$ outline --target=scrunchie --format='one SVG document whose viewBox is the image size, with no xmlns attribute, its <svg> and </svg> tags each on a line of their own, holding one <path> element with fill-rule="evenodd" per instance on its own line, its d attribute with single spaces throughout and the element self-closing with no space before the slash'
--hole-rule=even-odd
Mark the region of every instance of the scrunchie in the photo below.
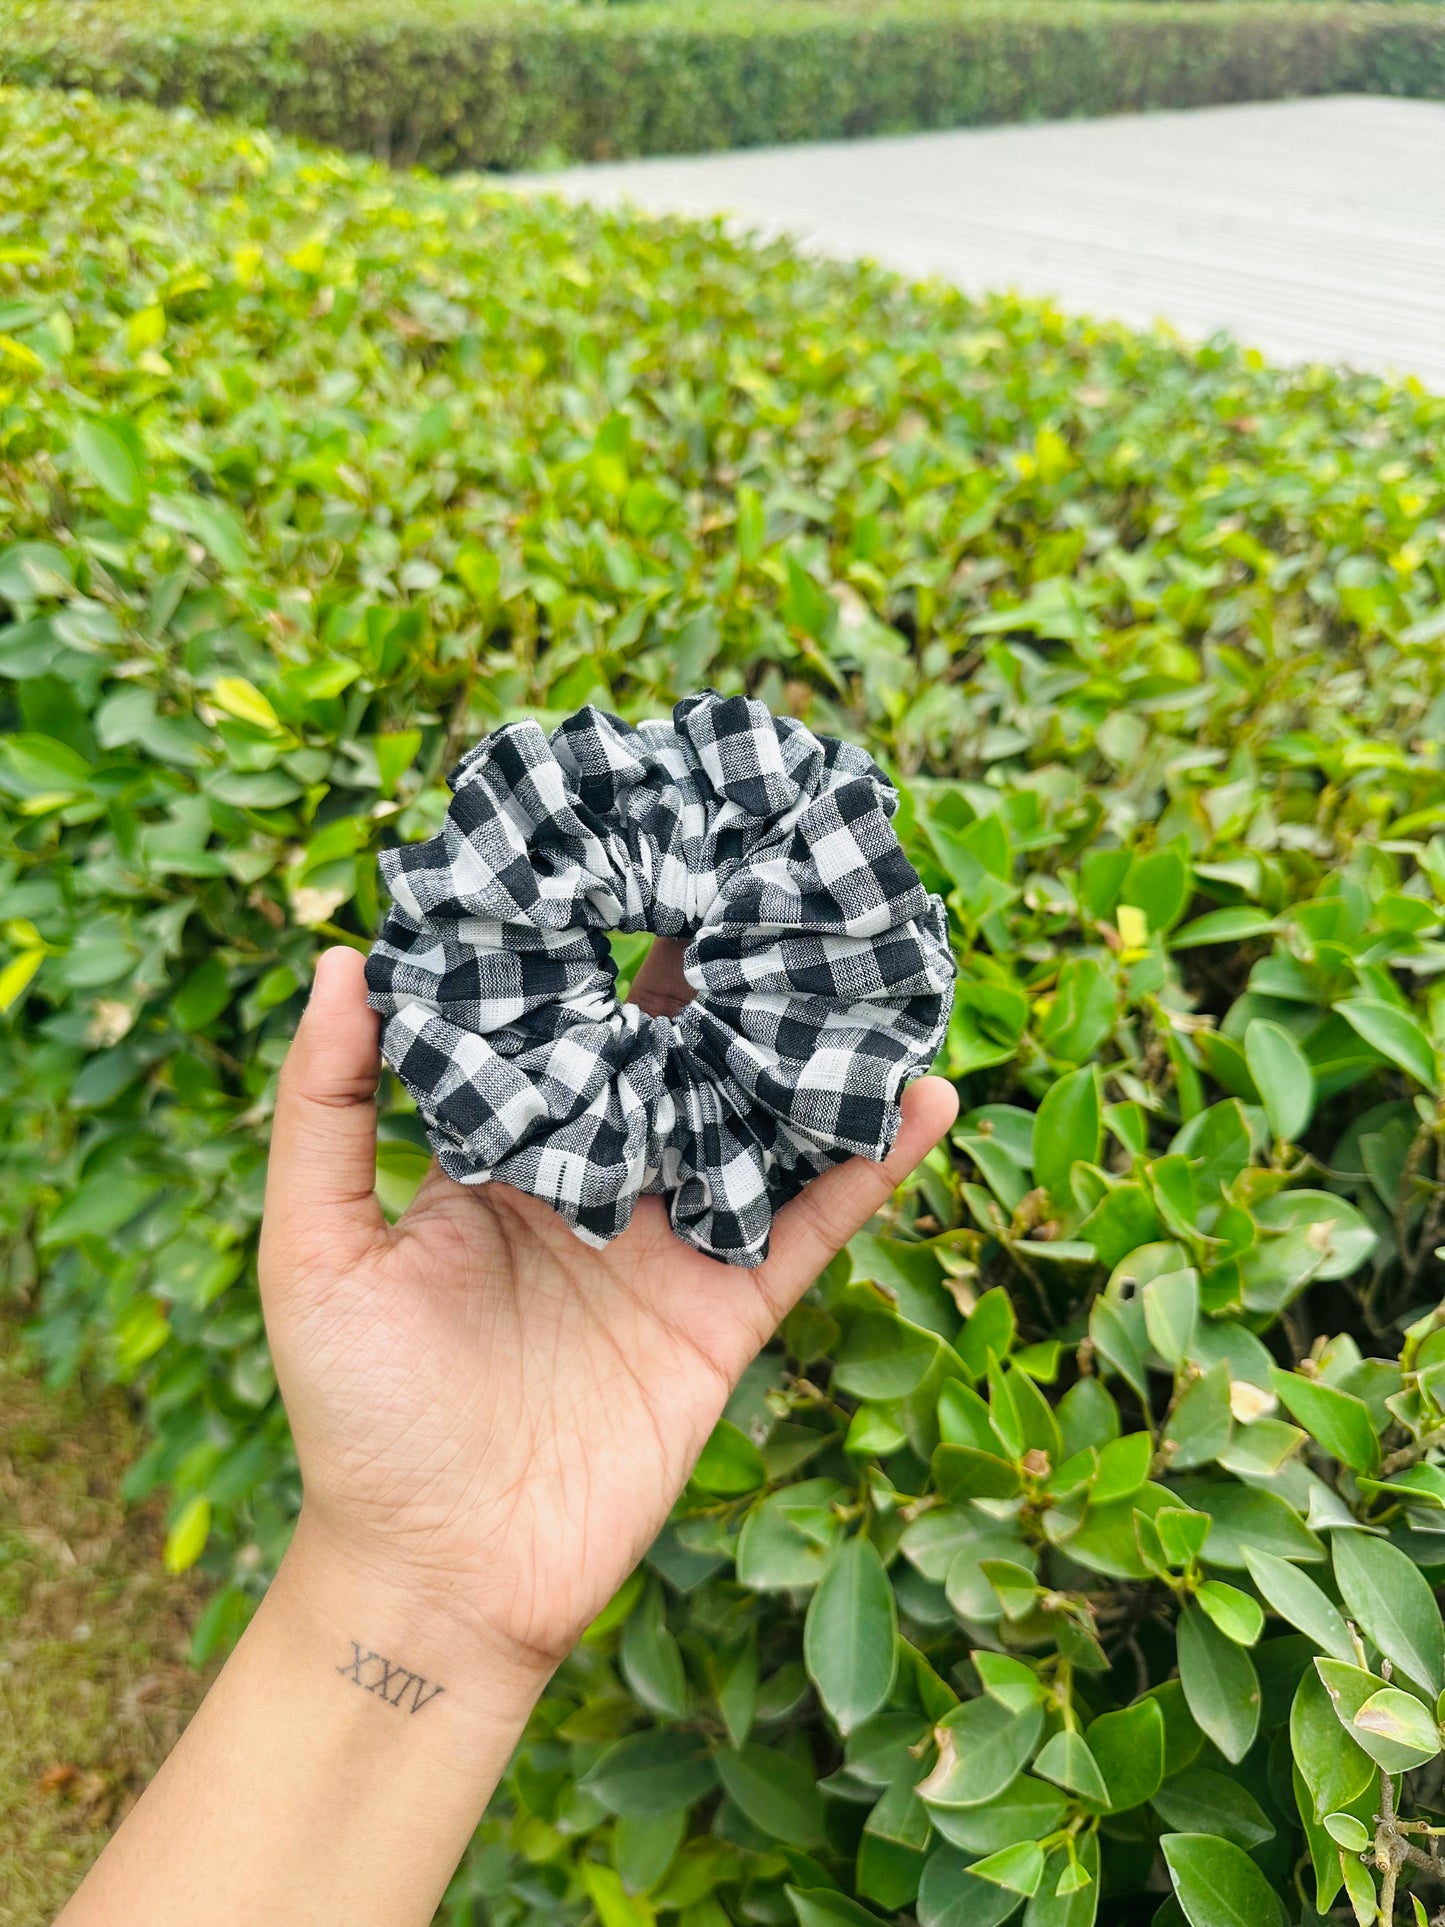
<svg viewBox="0 0 1445 1927">
<path fill-rule="evenodd" d="M 382 853 L 381 866 L 394 903 L 366 965 L 371 1005 L 383 1016 L 382 1052 L 416 1102 L 443 1170 L 464 1184 L 500 1180 L 548 1201 L 589 1245 L 602 1246 L 626 1228 L 640 1194 L 665 1194 L 675 1234 L 704 1253 L 746 1267 L 764 1261 L 773 1214 L 814 1175 L 854 1154 L 882 1160 L 898 1131 L 901 1088 L 931 1063 L 948 1023 L 954 974 L 942 901 L 926 894 L 890 826 L 898 795 L 863 750 L 813 733 L 752 700 L 709 693 L 679 702 L 671 720 L 632 725 L 590 706 L 547 735 L 531 719 L 503 726 L 465 755 L 449 779 L 454 795 L 439 835 Z M 671 1019 L 618 1003 L 610 930 L 682 939 L 693 1002 Z"/>
</svg>

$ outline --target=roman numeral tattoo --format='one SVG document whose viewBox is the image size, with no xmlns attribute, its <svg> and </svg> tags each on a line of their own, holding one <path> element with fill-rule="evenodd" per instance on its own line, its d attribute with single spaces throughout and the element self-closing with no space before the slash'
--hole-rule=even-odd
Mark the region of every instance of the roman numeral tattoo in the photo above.
<svg viewBox="0 0 1445 1927">
<path fill-rule="evenodd" d="M 334 1670 L 391 1706 L 404 1707 L 412 1716 L 445 1690 L 440 1684 L 431 1683 L 402 1666 L 352 1640 L 353 1658 Z"/>
</svg>

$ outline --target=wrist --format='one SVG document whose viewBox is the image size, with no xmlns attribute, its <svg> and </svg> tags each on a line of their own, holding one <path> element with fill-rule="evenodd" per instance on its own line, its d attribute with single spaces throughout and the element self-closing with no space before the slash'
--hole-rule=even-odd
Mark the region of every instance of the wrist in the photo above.
<svg viewBox="0 0 1445 1927">
<path fill-rule="evenodd" d="M 216 1927 L 242 1921 L 384 1923 L 396 1927 L 429 1922 L 526 1725 L 547 1669 L 501 1654 L 427 1585 L 409 1585 L 346 1554 L 304 1518 L 269 1592 L 189 1728 L 64 1917 L 77 1927 L 143 1920 L 158 1927 Z"/>
<path fill-rule="evenodd" d="M 325 1658 L 348 1687 L 372 1697 L 419 1727 L 477 1732 L 489 1746 L 499 1729 L 513 1729 L 518 1737 L 556 1662 L 515 1645 L 493 1630 L 461 1590 L 433 1572 L 424 1573 L 338 1539 L 327 1526 L 304 1509 L 272 1589 L 273 1600 L 288 1611 L 318 1659 Z"/>
</svg>

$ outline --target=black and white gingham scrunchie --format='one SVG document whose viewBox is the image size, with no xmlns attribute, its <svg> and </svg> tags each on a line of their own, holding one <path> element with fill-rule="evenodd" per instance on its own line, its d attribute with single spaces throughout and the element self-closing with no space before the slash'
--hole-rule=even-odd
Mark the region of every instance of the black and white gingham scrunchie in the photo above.
<svg viewBox="0 0 1445 1927">
<path fill-rule="evenodd" d="M 444 1171 L 465 1184 L 500 1180 L 547 1200 L 590 1245 L 603 1245 L 627 1226 L 639 1194 L 664 1193 L 677 1236 L 705 1253 L 747 1267 L 764 1260 L 773 1213 L 819 1171 L 854 1154 L 881 1160 L 897 1132 L 902 1086 L 931 1063 L 948 1023 L 954 974 L 943 904 L 925 893 L 890 824 L 898 796 L 867 755 L 745 699 L 708 693 L 678 703 L 671 720 L 631 725 L 589 707 L 547 736 L 533 720 L 506 725 L 472 749 L 449 778 L 454 796 L 440 834 L 381 856 L 393 904 L 366 968 L 372 1006 L 384 1016 L 383 1052 L 417 1103 Z M 688 943 L 683 967 L 696 999 L 673 1019 L 618 1004 L 608 931 L 651 932 Z"/>
</svg>

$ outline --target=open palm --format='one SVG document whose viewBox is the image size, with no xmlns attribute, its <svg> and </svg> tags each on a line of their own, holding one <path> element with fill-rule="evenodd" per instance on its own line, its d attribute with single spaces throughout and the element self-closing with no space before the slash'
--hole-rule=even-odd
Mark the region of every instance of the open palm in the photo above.
<svg viewBox="0 0 1445 1927">
<path fill-rule="evenodd" d="M 660 1199 L 642 1199 L 629 1230 L 600 1252 L 585 1247 L 550 1207 L 503 1184 L 464 1188 L 433 1168 L 401 1221 L 388 1227 L 374 1195 L 378 1039 L 357 954 L 336 949 L 321 958 L 311 1001 L 282 1075 L 260 1258 L 267 1326 L 304 1476 L 303 1523 L 384 1579 L 424 1586 L 484 1636 L 544 1666 L 561 1658 L 655 1537 L 743 1369 L 822 1267 L 949 1127 L 956 1099 L 944 1079 L 923 1078 L 905 1094 L 903 1130 L 886 1164 L 854 1160 L 817 1178 L 776 1220 L 769 1262 L 750 1272 L 711 1261 L 675 1238 Z M 675 945 L 656 944 L 633 994 L 650 1011 L 673 1012 L 689 995 Z"/>
</svg>

